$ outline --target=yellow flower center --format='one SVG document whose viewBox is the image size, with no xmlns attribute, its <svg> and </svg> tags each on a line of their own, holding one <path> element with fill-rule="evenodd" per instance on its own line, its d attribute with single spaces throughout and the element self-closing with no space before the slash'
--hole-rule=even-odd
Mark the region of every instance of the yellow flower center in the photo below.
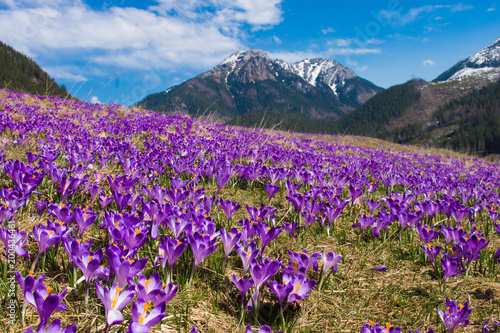
<svg viewBox="0 0 500 333">
<path fill-rule="evenodd" d="M 152 307 L 148 304 L 144 304 L 143 311 L 141 315 L 140 315 L 138 320 L 139 322 L 139 324 L 143 324 L 143 322 L 146 316 L 146 311 Z"/>
<path fill-rule="evenodd" d="M 114 296 L 112 302 L 112 308 L 115 308 L 117 302 L 119 297 L 119 293 L 124 289 L 122 288 L 116 287 L 115 295 Z"/>
</svg>

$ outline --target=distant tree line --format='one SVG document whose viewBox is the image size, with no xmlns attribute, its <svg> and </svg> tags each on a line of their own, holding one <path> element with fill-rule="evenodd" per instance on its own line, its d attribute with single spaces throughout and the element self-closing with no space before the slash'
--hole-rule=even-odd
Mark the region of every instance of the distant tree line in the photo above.
<svg viewBox="0 0 500 333">
<path fill-rule="evenodd" d="M 365 103 L 339 120 L 335 125 L 335 132 L 341 134 L 362 135 L 364 136 L 379 137 L 380 133 L 380 128 L 388 124 L 391 120 L 401 116 L 405 109 L 418 101 L 420 97 L 420 93 L 414 89 L 413 84 L 402 84 L 390 88 L 377 94 Z"/>
<path fill-rule="evenodd" d="M 35 95 L 58 96 L 66 98 L 70 97 L 64 85 L 60 86 L 30 58 L 20 53 L 4 43 L 0 42 L 0 88 L 29 93 Z"/>
<path fill-rule="evenodd" d="M 436 111 L 434 115 L 439 127 L 444 127 L 455 123 L 459 126 L 457 130 L 449 134 L 440 144 L 445 147 L 470 152 L 476 152 L 485 154 L 492 153 L 500 154 L 500 81 L 496 81 L 461 98 L 450 101 Z"/>
</svg>

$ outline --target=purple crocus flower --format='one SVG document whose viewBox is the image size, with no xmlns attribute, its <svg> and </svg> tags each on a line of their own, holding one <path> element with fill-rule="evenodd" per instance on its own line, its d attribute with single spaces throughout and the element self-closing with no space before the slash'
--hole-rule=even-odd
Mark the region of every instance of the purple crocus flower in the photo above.
<svg viewBox="0 0 500 333">
<path fill-rule="evenodd" d="M 362 215 L 360 214 L 359 216 L 360 222 L 356 223 L 351 226 L 354 228 L 361 227 L 361 235 L 367 227 L 372 225 L 375 221 L 377 219 L 371 216 Z"/>
<path fill-rule="evenodd" d="M 382 202 L 371 199 L 369 200 L 367 200 L 366 203 L 368 207 L 369 208 L 372 216 L 376 209 L 382 205 Z"/>
<path fill-rule="evenodd" d="M 178 286 L 174 286 L 173 282 L 169 282 L 169 283 L 163 285 L 160 289 L 161 289 L 159 293 L 151 298 L 151 302 L 156 305 L 160 304 L 161 303 L 168 303 L 176 294 L 178 290 Z"/>
<path fill-rule="evenodd" d="M 321 212 L 324 206 L 324 203 L 319 203 L 306 201 L 305 203 L 305 207 L 306 211 L 301 215 L 305 218 L 304 225 L 304 226 L 309 225 L 315 222 L 316 220 L 317 215 Z"/>
<path fill-rule="evenodd" d="M 38 244 L 38 256 L 52 246 L 60 242 L 61 237 L 56 231 L 55 227 L 50 225 L 47 226 L 40 224 L 33 227 L 33 235 Z"/>
<path fill-rule="evenodd" d="M 385 266 L 377 266 L 379 267 L 375 267 L 371 268 L 372 270 L 377 271 L 385 272 L 387 271 L 387 267 Z"/>
<path fill-rule="evenodd" d="M 136 276 L 145 266 L 149 258 L 143 258 L 139 260 L 132 259 L 126 256 L 121 256 L 113 247 L 109 247 L 106 251 L 111 269 L 115 273 L 116 282 L 119 288 L 124 288 L 128 283 L 128 278 Z"/>
<path fill-rule="evenodd" d="M 45 275 L 43 275 L 37 279 L 35 280 L 33 276 L 34 272 L 30 271 L 28 275 L 24 278 L 23 279 L 22 275 L 18 272 L 15 273 L 17 281 L 23 291 L 23 295 L 26 293 L 31 293 L 38 288 L 38 287 L 43 281 L 45 277 Z"/>
<path fill-rule="evenodd" d="M 58 319 L 54 319 L 51 323 L 47 328 L 48 329 L 45 329 L 45 325 L 40 325 L 37 330 L 37 333 L 76 333 L 77 324 L 75 323 L 71 325 L 65 327 L 61 327 L 61 321 Z M 30 327 L 24 332 L 27 333 L 34 333 L 34 328 Z"/>
<path fill-rule="evenodd" d="M 11 228 L 4 228 L 0 227 L 0 237 L 5 245 L 5 251 L 6 255 L 12 252 L 12 248 L 17 255 L 27 258 L 29 258 L 28 254 L 24 248 L 27 244 L 27 242 L 29 237 L 24 237 L 28 234 L 24 231 L 20 233 L 18 228 L 13 229 Z"/>
<path fill-rule="evenodd" d="M 472 308 L 469 308 L 469 300 L 464 304 L 458 304 L 454 301 L 450 301 L 447 297 L 446 300 L 446 308 L 444 312 L 441 308 L 438 308 L 438 313 L 446 328 L 448 333 L 450 333 L 459 326 L 465 327 L 469 322 L 468 318 L 471 312 L 472 312 Z"/>
<path fill-rule="evenodd" d="M 191 248 L 193 255 L 194 259 L 193 264 L 193 270 L 191 274 L 190 281 L 192 281 L 196 267 L 209 255 L 215 251 L 218 245 L 215 238 L 213 241 L 209 235 L 203 235 L 196 232 L 193 235 L 189 234 L 187 236 L 187 240 Z"/>
<path fill-rule="evenodd" d="M 123 241 L 127 248 L 131 250 L 135 251 L 142 247 L 146 242 L 148 238 L 149 226 L 144 225 L 144 222 L 141 223 L 132 227 L 125 228 L 122 233 L 123 237 Z"/>
<path fill-rule="evenodd" d="M 241 206 L 239 203 L 235 203 L 230 200 L 224 201 L 226 200 L 220 199 L 219 203 L 226 216 L 229 221 L 233 215 L 236 211 L 238 211 Z"/>
<path fill-rule="evenodd" d="M 292 252 L 290 249 L 288 252 L 290 259 L 288 263 L 288 267 L 284 268 L 284 272 L 286 272 L 290 274 L 295 275 L 299 274 L 306 275 L 308 269 L 312 265 L 314 270 L 318 272 L 318 262 L 315 260 L 322 254 L 315 252 L 309 257 L 306 249 L 303 249 L 301 253 Z"/>
<path fill-rule="evenodd" d="M 113 191 L 113 197 L 117 206 L 118 211 L 121 213 L 126 206 L 127 208 L 127 205 L 130 199 L 131 199 L 131 195 L 129 194 L 122 194 L 116 191 Z"/>
<path fill-rule="evenodd" d="M 308 294 L 316 284 L 316 280 L 306 280 L 306 277 L 303 275 L 293 275 L 289 276 L 284 273 L 283 278 L 284 284 L 290 284 L 294 287 L 287 298 L 286 306 L 294 302 L 295 301 L 304 299 L 310 296 Z"/>
<path fill-rule="evenodd" d="M 183 218 L 176 218 L 170 217 L 165 220 L 167 225 L 173 232 L 175 238 L 179 238 L 183 232 L 187 233 L 191 233 L 192 229 L 192 225 L 187 219 Z"/>
<path fill-rule="evenodd" d="M 159 255 L 155 259 L 155 264 L 160 263 L 163 270 L 165 270 L 166 265 L 167 261 L 169 265 L 165 280 L 169 283 L 171 275 L 171 271 L 176 261 L 179 257 L 184 251 L 188 243 L 183 239 L 173 239 L 167 236 L 161 238 L 161 242 L 159 246 Z"/>
<path fill-rule="evenodd" d="M 362 187 L 358 186 L 349 185 L 349 191 L 351 199 L 351 205 L 353 204 L 355 200 L 363 194 L 363 192 L 364 192 Z"/>
<path fill-rule="evenodd" d="M 421 247 L 422 249 L 429 259 L 434 268 L 435 268 L 434 260 L 441 252 L 441 247 L 439 246 L 433 246 L 429 243 L 427 243 L 426 246 L 421 245 Z"/>
<path fill-rule="evenodd" d="M 491 331 L 492 332 L 496 332 L 500 327 L 500 323 L 497 318 L 490 318 L 488 319 L 487 319 L 483 326 L 482 333 L 487 333 Z"/>
<path fill-rule="evenodd" d="M 282 316 L 283 312 L 283 302 L 289 295 L 293 290 L 294 288 L 293 284 L 289 283 L 286 283 L 284 279 L 283 283 L 281 283 L 277 281 L 272 281 L 272 284 L 268 283 L 267 284 L 269 290 L 277 296 L 280 306 L 280 313 Z"/>
<path fill-rule="evenodd" d="M 277 271 L 281 266 L 280 260 L 273 260 L 269 258 L 265 258 L 260 264 L 254 259 L 250 264 L 250 268 L 249 270 L 251 275 L 254 282 L 256 291 L 259 291 L 260 287 L 266 283 L 270 278 L 272 278 Z"/>
<path fill-rule="evenodd" d="M 427 225 L 422 226 L 420 223 L 416 223 L 416 228 L 420 238 L 420 241 L 427 244 L 431 242 L 435 238 L 439 237 L 440 232 L 435 232 L 432 227 L 430 227 Z"/>
<path fill-rule="evenodd" d="M 335 251 L 330 252 L 325 254 L 325 250 L 323 250 L 321 254 L 322 262 L 323 262 L 323 266 L 322 271 L 324 276 L 328 270 L 333 266 L 333 270 L 336 274 L 338 270 L 338 262 L 342 259 L 342 255 L 338 255 Z"/>
<path fill-rule="evenodd" d="M 92 278 L 99 278 L 103 280 L 107 280 L 110 272 L 109 268 L 100 265 L 101 261 L 103 257 L 103 252 L 101 247 L 95 252 L 88 251 L 84 251 L 81 256 L 77 253 L 73 252 L 71 256 L 74 263 L 82 272 L 85 278 L 86 283 L 85 298 L 85 303 L 88 304 L 88 289 L 90 282 Z"/>
<path fill-rule="evenodd" d="M 74 215 L 75 214 L 71 213 L 72 205 L 70 204 L 66 205 L 64 204 L 60 204 L 50 203 L 47 207 L 48 212 L 53 216 L 59 221 L 67 224 L 73 222 L 74 220 Z"/>
<path fill-rule="evenodd" d="M 136 284 L 132 278 L 128 279 L 130 285 L 135 285 L 135 289 L 138 296 L 146 302 L 153 298 L 153 297 L 157 295 L 164 286 L 164 282 L 160 281 L 159 272 L 155 272 L 148 280 L 143 273 L 138 274 L 138 280 Z"/>
<path fill-rule="evenodd" d="M 327 232 L 329 236 L 330 229 L 333 223 L 338 217 L 342 211 L 338 206 L 332 207 L 334 206 L 325 206 L 324 213 L 325 211 L 325 218 L 328 218 L 328 225 Z"/>
<path fill-rule="evenodd" d="M 295 212 L 299 212 L 302 211 L 303 208 L 306 200 L 303 194 L 301 193 L 293 193 L 289 196 L 286 196 L 287 201 L 289 201 L 294 206 Z"/>
<path fill-rule="evenodd" d="M 52 288 L 43 284 L 44 283 L 39 283 L 37 287 L 32 294 L 31 292 L 25 292 L 25 297 L 27 302 L 35 307 L 40 317 L 40 325 L 45 325 L 52 314 L 56 310 L 62 311 L 67 310 L 67 307 L 61 303 L 66 293 L 66 288 L 62 291 L 61 295 L 54 294 L 50 294 Z"/>
<path fill-rule="evenodd" d="M 140 296 L 134 303 L 132 307 L 132 321 L 128 328 L 127 333 L 148 333 L 150 328 L 160 322 L 165 316 L 166 302 L 161 303 L 156 306 L 148 313 L 148 310 L 152 307 Z"/>
<path fill-rule="evenodd" d="M 400 212 L 396 214 L 401 224 L 401 230 L 403 230 L 408 224 L 410 228 L 410 230 L 412 230 L 414 225 L 419 221 L 419 217 L 416 215 L 412 213 L 405 210 L 401 210 Z"/>
<path fill-rule="evenodd" d="M 281 227 L 270 227 L 265 223 L 258 223 L 254 225 L 254 226 L 256 233 L 261 239 L 262 246 L 261 255 L 261 259 L 266 246 L 280 234 L 282 230 Z"/>
<path fill-rule="evenodd" d="M 455 206 L 451 208 L 451 215 L 455 220 L 457 223 L 457 225 L 461 225 L 462 220 L 469 214 L 469 210 L 464 206 L 462 205 L 455 205 Z"/>
<path fill-rule="evenodd" d="M 248 290 L 252 287 L 254 283 L 253 279 L 252 279 L 245 275 L 240 279 L 236 279 L 238 278 L 233 274 L 233 281 L 240 292 L 241 296 L 241 305 L 243 309 L 244 301 L 244 297 Z"/>
<path fill-rule="evenodd" d="M 93 224 L 96 220 L 98 216 L 98 214 L 91 211 L 91 209 L 87 210 L 85 210 L 79 207 L 75 207 L 74 212 L 74 216 L 76 220 L 77 224 L 78 232 L 79 237 L 81 238 L 85 230 Z"/>
<path fill-rule="evenodd" d="M 370 321 L 364 325 L 361 330 L 360 333 L 401 333 L 402 331 L 401 327 L 400 326 L 394 327 L 395 326 L 388 324 L 390 323 L 386 323 L 385 327 L 379 324 L 380 323 L 375 323 L 371 321 Z"/>
<path fill-rule="evenodd" d="M 95 285 L 97 294 L 104 306 L 106 311 L 106 332 L 108 327 L 119 323 L 123 321 L 123 316 L 120 311 L 134 298 L 135 292 L 134 287 L 132 286 L 126 289 L 120 288 L 116 281 L 109 290 L 107 286 L 101 286 L 98 280 L 95 280 Z"/>
<path fill-rule="evenodd" d="M 456 260 L 456 258 L 450 256 L 445 254 L 441 259 L 441 263 L 444 271 L 443 282 L 450 277 L 456 275 L 460 274 L 466 271 L 466 269 L 458 270 L 457 272 L 457 270 L 460 266 L 460 262 Z"/>
<path fill-rule="evenodd" d="M 449 244 L 453 239 L 453 228 L 440 225 L 440 229 L 441 233 L 445 239 L 446 245 L 447 247 Z"/>
<path fill-rule="evenodd" d="M 272 332 L 271 328 L 267 325 L 263 325 L 265 326 L 260 327 L 257 333 L 272 333 Z M 253 332 L 250 325 L 248 325 L 246 330 L 245 333 L 253 333 Z M 276 333 L 283 333 L 283 331 L 280 331 Z"/>
<path fill-rule="evenodd" d="M 227 259 L 229 255 L 242 236 L 242 233 L 237 230 L 235 227 L 228 232 L 227 233 L 225 229 L 220 229 L 220 236 L 224 247 L 224 251 L 225 255 L 223 266 L 223 271 L 225 270 Z"/>
<path fill-rule="evenodd" d="M 298 222 L 293 222 L 291 223 L 287 222 L 283 224 L 283 229 L 289 233 L 293 238 L 295 240 L 296 238 L 294 234 L 295 230 L 299 224 Z"/>
<path fill-rule="evenodd" d="M 63 245 L 65 250 L 66 250 L 68 257 L 68 262 L 71 263 L 73 262 L 73 258 L 72 260 L 73 255 L 81 257 L 84 254 L 82 253 L 89 250 L 93 242 L 93 240 L 88 241 L 90 242 L 83 243 L 82 244 L 81 239 L 76 239 L 72 237 L 63 237 L 62 240 Z"/>
<path fill-rule="evenodd" d="M 100 193 L 99 196 L 99 201 L 101 209 L 102 210 L 112 202 L 114 198 L 111 196 L 107 196 L 103 193 Z"/>
<path fill-rule="evenodd" d="M 268 202 L 270 203 L 273 196 L 279 191 L 280 187 L 281 186 L 269 184 L 266 183 L 264 186 L 265 190 L 268 194 Z"/>
<path fill-rule="evenodd" d="M 248 270 L 251 262 L 257 257 L 260 252 L 260 248 L 257 248 L 255 242 L 250 242 L 250 243 L 247 248 L 246 248 L 238 243 L 235 246 L 236 250 L 242 261 L 243 267 L 245 273 L 245 275 Z"/>
<path fill-rule="evenodd" d="M 23 303 L 22 314 L 22 322 L 24 326 L 25 320 L 25 315 L 27 302 L 26 297 L 27 294 L 32 294 L 34 290 L 36 290 L 40 284 L 41 284 L 45 278 L 45 274 L 35 280 L 33 276 L 34 272 L 29 270 L 29 274 L 24 279 L 19 272 L 15 273 L 17 281 L 21 288 L 23 292 L 24 299 Z"/>
</svg>

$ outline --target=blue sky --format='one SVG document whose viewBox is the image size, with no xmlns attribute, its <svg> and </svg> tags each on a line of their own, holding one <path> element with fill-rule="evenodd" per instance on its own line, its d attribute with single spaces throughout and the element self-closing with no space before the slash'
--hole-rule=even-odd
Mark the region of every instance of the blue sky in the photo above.
<svg viewBox="0 0 500 333">
<path fill-rule="evenodd" d="M 133 1 L 127 0 L 93 1 L 47 0 L 0 0 L 0 40 L 29 56 L 61 84 L 65 84 L 71 93 L 87 101 L 131 105 L 149 94 L 164 90 L 210 69 L 235 51 L 252 48 L 264 49 L 272 57 L 292 62 L 308 58 L 322 58 L 333 59 L 355 71 L 358 75 L 386 88 L 418 77 L 429 81 L 456 63 L 500 38 L 500 9 L 496 1 L 459 1 L 362 0 L 358 1 L 318 0 L 158 0 Z"/>
</svg>

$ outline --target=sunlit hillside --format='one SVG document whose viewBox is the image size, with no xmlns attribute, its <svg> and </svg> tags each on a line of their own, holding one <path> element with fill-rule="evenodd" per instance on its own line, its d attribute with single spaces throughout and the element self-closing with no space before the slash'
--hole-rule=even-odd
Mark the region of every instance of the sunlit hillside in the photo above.
<svg viewBox="0 0 500 333">
<path fill-rule="evenodd" d="M 499 266 L 500 226 L 496 222 L 499 215 L 500 165 L 442 150 L 430 150 L 359 137 L 305 134 L 222 126 L 179 115 L 169 116 L 113 105 L 92 104 L 55 97 L 41 97 L 5 90 L 0 91 L 1 237 L 5 245 L 0 251 L 2 267 L 1 328 L 18 332 L 58 332 L 280 332 L 477 332 L 495 327 L 500 307 Z"/>
</svg>

